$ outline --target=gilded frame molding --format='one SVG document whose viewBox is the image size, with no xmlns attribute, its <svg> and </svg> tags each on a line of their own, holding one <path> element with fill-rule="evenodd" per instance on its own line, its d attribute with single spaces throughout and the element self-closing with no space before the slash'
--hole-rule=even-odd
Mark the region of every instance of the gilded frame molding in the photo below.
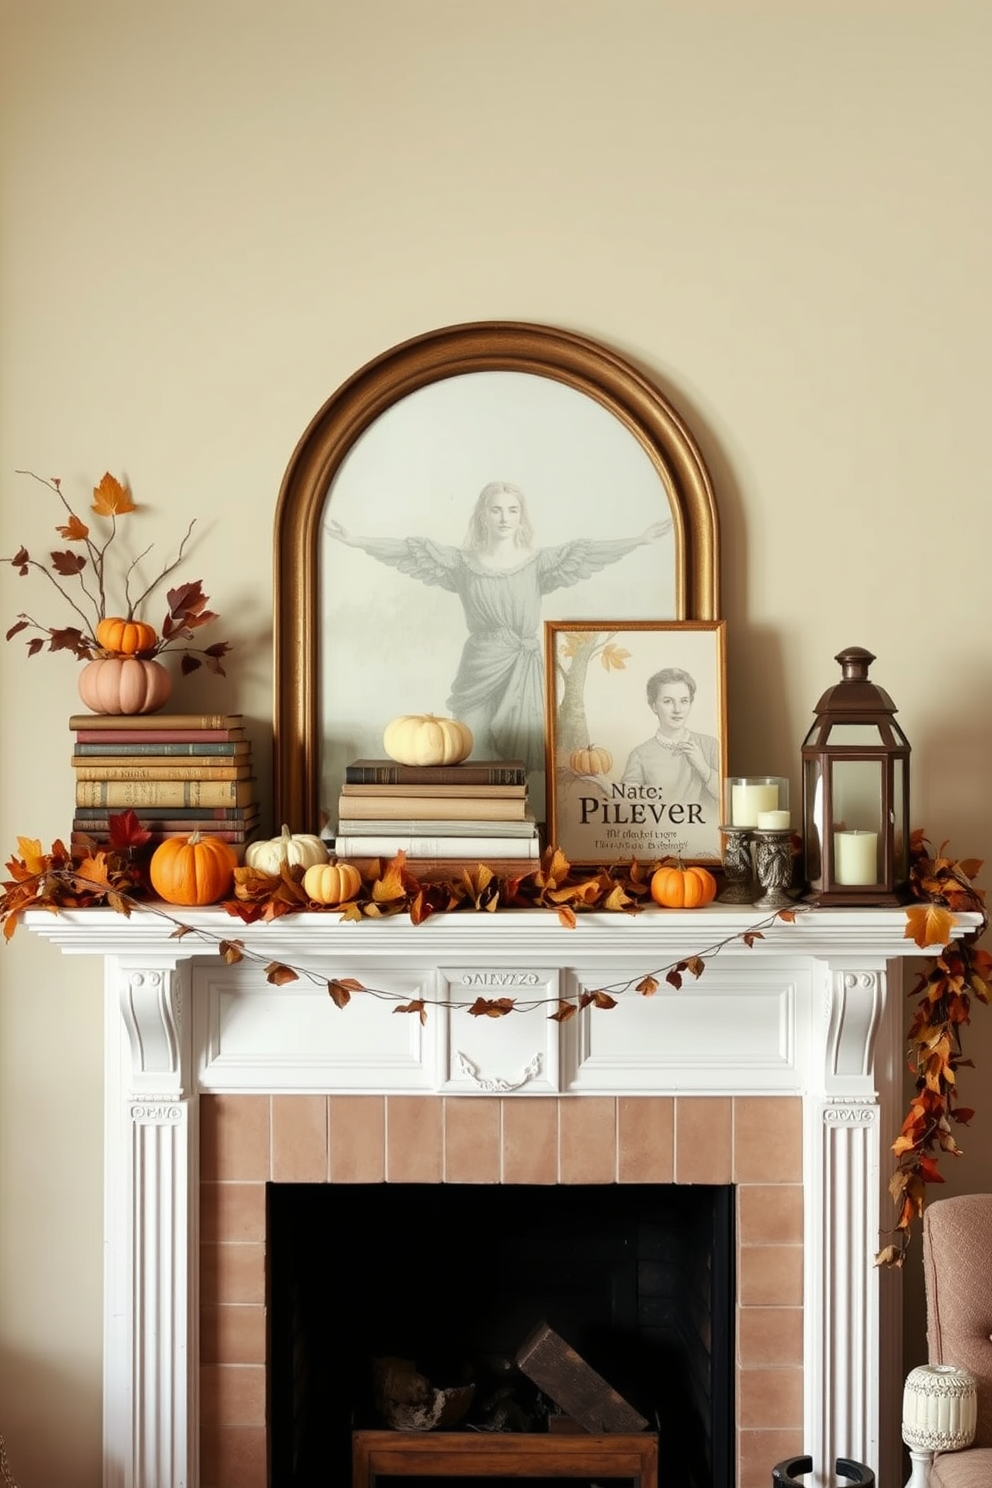
<svg viewBox="0 0 992 1488">
<path fill-rule="evenodd" d="M 473 372 L 510 371 L 550 377 L 593 399 L 615 416 L 641 445 L 670 494 L 676 550 L 676 619 L 710 621 L 719 618 L 719 520 L 710 477 L 693 435 L 664 395 L 636 368 L 607 347 L 578 334 L 537 324 L 492 320 L 442 328 L 405 341 L 360 367 L 323 405 L 304 432 L 290 460 L 279 493 L 274 532 L 274 818 L 296 830 L 313 831 L 319 815 L 322 726 L 319 690 L 320 531 L 323 506 L 334 476 L 357 439 L 390 405 L 433 382 Z"/>
</svg>

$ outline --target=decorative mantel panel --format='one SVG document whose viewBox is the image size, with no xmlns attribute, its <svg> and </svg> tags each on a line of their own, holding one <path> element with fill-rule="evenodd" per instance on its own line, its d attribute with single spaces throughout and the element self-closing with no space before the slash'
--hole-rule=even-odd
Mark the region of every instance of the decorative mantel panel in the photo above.
<svg viewBox="0 0 992 1488">
<path fill-rule="evenodd" d="M 891 1215 L 883 1156 L 901 1121 L 902 958 L 917 954 L 900 909 L 808 911 L 791 922 L 759 920 L 756 910 L 713 906 L 701 911 L 587 915 L 570 931 L 549 911 L 449 914 L 414 927 L 406 916 L 352 925 L 326 913 L 297 915 L 246 926 L 220 910 L 29 913 L 28 926 L 69 954 L 99 954 L 105 959 L 106 1071 L 105 1488 L 198 1488 L 198 1104 L 201 1093 L 368 1093 L 476 1096 L 496 1092 L 516 1100 L 593 1095 L 796 1095 L 803 1102 L 804 1232 L 804 1441 L 822 1485 L 838 1455 L 873 1464 L 881 1482 L 898 1477 L 901 1374 L 901 1299 L 897 1275 L 876 1271 L 873 1258 Z M 607 987 L 619 1002 L 612 1011 L 589 1007 L 563 1024 L 551 1021 L 547 1001 Z M 539 1005 L 498 1020 L 471 1017 L 465 1009 L 480 995 Z M 700 977 L 675 990 L 663 980 L 670 964 L 717 949 Z M 386 999 L 360 992 L 340 1011 L 326 993 L 328 978 L 352 978 Z M 275 988 L 263 976 L 272 961 L 314 974 Z M 241 941 L 251 959 L 230 967 L 216 951 L 222 939 Z M 429 1016 L 394 1015 L 395 1002 L 424 998 Z M 643 976 L 660 973 L 658 992 L 644 998 L 633 989 Z M 763 932 L 749 947 L 740 936 L 760 922 Z"/>
</svg>

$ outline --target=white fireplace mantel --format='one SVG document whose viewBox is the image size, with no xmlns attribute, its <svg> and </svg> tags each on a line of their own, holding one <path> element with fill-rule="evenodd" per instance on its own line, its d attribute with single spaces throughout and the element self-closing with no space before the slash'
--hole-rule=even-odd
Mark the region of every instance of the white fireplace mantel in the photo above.
<svg viewBox="0 0 992 1488">
<path fill-rule="evenodd" d="M 406 915 L 353 925 L 332 914 L 301 914 L 249 925 L 219 909 L 29 912 L 26 924 L 68 954 L 101 955 L 105 964 L 106 1058 L 105 1488 L 198 1488 L 198 1099 L 209 1092 L 511 1094 L 516 1098 L 618 1094 L 796 1095 L 802 1098 L 804 1145 L 804 1443 L 824 1484 L 837 1455 L 865 1461 L 883 1482 L 898 1478 L 901 1311 L 898 1277 L 874 1267 L 880 1232 L 892 1225 L 884 1155 L 900 1124 L 903 1031 L 902 960 L 918 954 L 901 909 L 804 910 L 790 923 L 744 908 L 715 905 L 703 910 L 584 915 L 568 930 L 551 911 L 458 912 L 414 926 Z M 496 1021 L 470 1018 L 464 1007 L 478 996 L 538 1001 L 606 988 L 616 995 L 629 983 L 614 1010 L 587 1009 L 564 1023 L 550 1021 L 546 1005 Z M 342 1011 L 327 997 L 328 978 L 349 978 L 391 997 L 428 1002 L 426 1023 L 360 991 Z M 674 960 L 706 956 L 705 972 L 676 990 L 663 979 Z M 313 973 L 279 987 L 267 982 L 263 968 L 276 961 Z M 241 943 L 247 960 L 230 966 L 217 951 L 223 939 Z M 661 973 L 659 989 L 648 999 L 633 989 L 643 975 Z M 964 934 L 978 917 L 962 915 L 956 933 Z M 758 925 L 762 934 L 748 946 L 742 935 Z"/>
</svg>

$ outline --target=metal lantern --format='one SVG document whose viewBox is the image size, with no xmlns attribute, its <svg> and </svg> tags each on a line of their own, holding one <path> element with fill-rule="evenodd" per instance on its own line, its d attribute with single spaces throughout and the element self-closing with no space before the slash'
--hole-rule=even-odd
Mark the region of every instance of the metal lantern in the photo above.
<svg viewBox="0 0 992 1488">
<path fill-rule="evenodd" d="M 817 706 L 815 720 L 802 747 L 805 870 L 810 899 L 821 905 L 894 905 L 907 898 L 909 870 L 909 744 L 894 719 L 896 709 L 887 693 L 868 679 L 868 669 L 876 657 L 863 648 L 851 647 L 834 657 L 842 668 L 842 680 L 824 693 Z"/>
</svg>

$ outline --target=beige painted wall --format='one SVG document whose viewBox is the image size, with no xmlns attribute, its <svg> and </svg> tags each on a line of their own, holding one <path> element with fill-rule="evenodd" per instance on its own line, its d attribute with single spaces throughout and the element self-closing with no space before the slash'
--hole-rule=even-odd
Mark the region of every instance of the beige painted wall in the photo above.
<svg viewBox="0 0 992 1488">
<path fill-rule="evenodd" d="M 189 576 L 201 576 L 237 649 L 225 684 L 185 686 L 182 704 L 244 710 L 264 766 L 271 722 L 271 528 L 277 487 L 298 435 L 325 398 L 363 361 L 423 329 L 504 317 L 565 326 L 606 342 L 647 369 L 692 424 L 715 479 L 723 525 L 733 771 L 797 773 L 798 748 L 841 646 L 868 645 L 914 747 L 914 820 L 960 853 L 992 857 L 988 439 L 992 302 L 989 295 L 992 11 L 985 0 L 778 0 L 684 3 L 667 0 L 171 0 L 0 0 L 2 212 L 0 255 L 0 554 L 50 543 L 55 516 L 45 492 L 13 473 L 27 466 L 81 494 L 107 468 L 129 476 L 163 552 L 195 514 L 201 535 Z M 77 1488 L 98 1481 L 100 1449 L 101 1049 L 99 969 L 20 936 L 0 952 L 0 1421 L 22 1483 Z M 60 655 L 27 660 L 19 643 L 0 648 L 0 845 L 6 858 L 20 833 L 47 841 L 68 831 L 73 806 L 66 715 L 76 707 L 74 664 Z M 980 1111 L 950 1185 L 963 1191 L 992 1187 L 992 1014 L 979 1009 L 973 1041 L 979 1069 L 964 1079 Z M 3 627 L 28 603 L 45 619 L 53 607 L 9 571 L 0 574 Z M 910 1351 L 919 1339 L 918 1255 L 908 1280 Z"/>
</svg>

